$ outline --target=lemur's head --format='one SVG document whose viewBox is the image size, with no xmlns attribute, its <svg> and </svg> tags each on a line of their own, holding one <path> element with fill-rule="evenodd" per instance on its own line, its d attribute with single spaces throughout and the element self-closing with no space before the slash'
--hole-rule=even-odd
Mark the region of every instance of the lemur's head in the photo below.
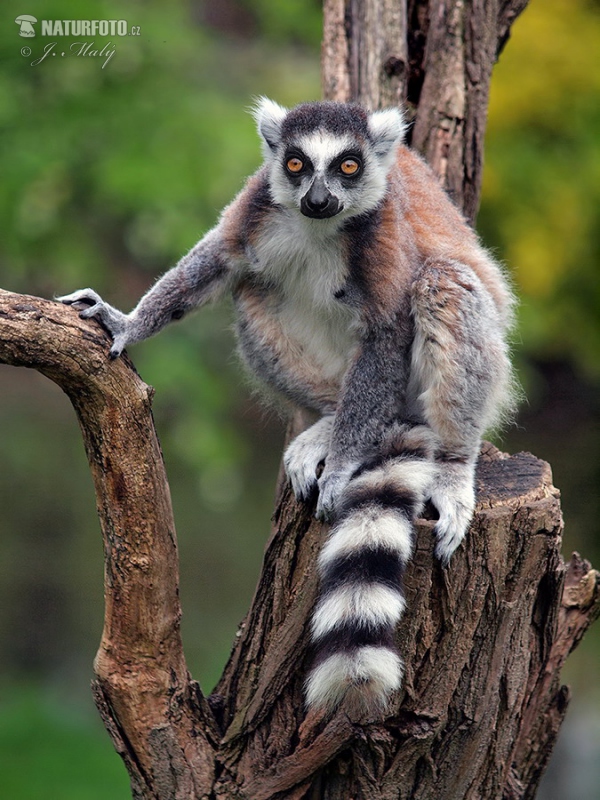
<svg viewBox="0 0 600 800">
<path fill-rule="evenodd" d="M 397 147 L 404 135 L 405 125 L 400 111 L 395 108 L 369 113 L 358 105 L 329 102 L 306 103 L 289 110 L 266 98 L 260 98 L 254 113 L 262 140 L 265 162 L 270 170 L 270 189 L 274 201 L 285 207 L 298 209 L 305 216 L 316 219 L 345 218 L 366 212 L 376 207 L 385 194 L 388 173 L 394 161 Z"/>
</svg>

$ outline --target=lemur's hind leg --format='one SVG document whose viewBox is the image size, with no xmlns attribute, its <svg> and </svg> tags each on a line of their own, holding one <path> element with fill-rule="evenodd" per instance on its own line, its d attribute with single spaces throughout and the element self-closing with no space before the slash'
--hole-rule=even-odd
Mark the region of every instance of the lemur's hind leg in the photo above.
<svg viewBox="0 0 600 800">
<path fill-rule="evenodd" d="M 455 262 L 430 261 L 424 265 L 413 284 L 412 307 L 415 329 L 411 363 L 411 389 L 420 413 L 438 437 L 437 474 L 431 493 L 431 499 L 440 516 L 435 531 L 437 539 L 436 555 L 446 564 L 462 540 L 471 521 L 475 504 L 474 478 L 476 462 L 483 432 L 497 422 L 509 395 L 510 367 L 506 345 L 503 338 L 504 325 L 490 294 L 480 280 L 468 266 Z"/>
<path fill-rule="evenodd" d="M 439 513 L 439 519 L 435 527 L 435 532 L 437 540 L 435 554 L 444 565 L 448 563 L 452 555 L 463 539 L 472 519 L 475 506 L 475 458 L 463 463 L 444 461 L 439 461 L 437 472 L 430 498 Z"/>
</svg>

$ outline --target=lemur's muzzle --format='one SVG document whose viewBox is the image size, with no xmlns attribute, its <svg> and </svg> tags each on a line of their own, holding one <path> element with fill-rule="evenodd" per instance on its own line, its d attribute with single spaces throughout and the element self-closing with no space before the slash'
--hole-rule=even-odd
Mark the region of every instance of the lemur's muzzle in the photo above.
<svg viewBox="0 0 600 800">
<path fill-rule="evenodd" d="M 341 210 L 342 206 L 338 198 L 329 191 L 321 178 L 316 178 L 311 185 L 307 193 L 302 197 L 300 207 L 302 214 L 309 217 L 319 219 L 329 218 L 336 215 Z"/>
</svg>

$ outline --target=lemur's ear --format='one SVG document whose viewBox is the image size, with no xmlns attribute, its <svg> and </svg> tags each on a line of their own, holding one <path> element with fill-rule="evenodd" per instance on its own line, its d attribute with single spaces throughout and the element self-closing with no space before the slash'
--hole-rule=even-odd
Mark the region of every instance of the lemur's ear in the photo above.
<svg viewBox="0 0 600 800">
<path fill-rule="evenodd" d="M 389 162 L 393 161 L 396 147 L 403 140 L 406 129 L 406 125 L 401 111 L 397 108 L 391 108 L 373 112 L 369 114 L 368 125 L 376 154 L 385 162 Z"/>
<path fill-rule="evenodd" d="M 263 149 L 266 158 L 273 153 L 276 149 L 279 143 L 281 135 L 281 124 L 288 112 L 288 110 L 275 102 L 265 97 L 259 97 L 253 109 L 253 115 L 257 124 L 258 131 L 262 138 L 264 143 Z"/>
</svg>

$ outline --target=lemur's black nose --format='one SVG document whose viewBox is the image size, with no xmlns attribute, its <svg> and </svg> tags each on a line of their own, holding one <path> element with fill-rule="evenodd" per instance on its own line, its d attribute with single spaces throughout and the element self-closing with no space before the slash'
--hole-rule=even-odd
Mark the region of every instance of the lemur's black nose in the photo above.
<svg viewBox="0 0 600 800">
<path fill-rule="evenodd" d="M 319 211 L 323 209 L 328 205 L 329 199 L 326 197 L 317 201 L 313 200 L 307 200 L 307 206 L 312 210 Z"/>
<path fill-rule="evenodd" d="M 306 216 L 314 218 L 327 218 L 335 215 L 340 211 L 341 205 L 337 197 L 330 192 L 322 179 L 316 178 L 311 185 L 308 191 L 301 200 L 301 212 Z"/>
</svg>

